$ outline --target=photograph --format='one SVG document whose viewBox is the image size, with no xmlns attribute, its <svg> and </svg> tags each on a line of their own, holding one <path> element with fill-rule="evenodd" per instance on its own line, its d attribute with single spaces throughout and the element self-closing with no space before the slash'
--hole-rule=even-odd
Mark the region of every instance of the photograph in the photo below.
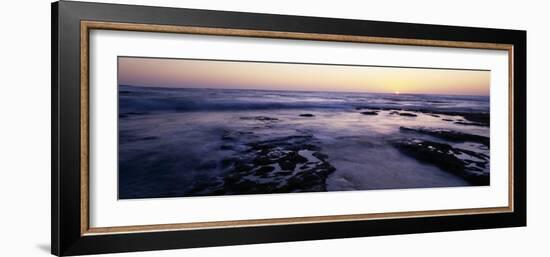
<svg viewBox="0 0 550 257">
<path fill-rule="evenodd" d="M 285 193 L 350 191 L 387 189 L 411 189 L 445 187 L 490 186 L 490 70 L 419 67 L 375 66 L 347 64 L 275 62 L 257 61 L 163 58 L 118 55 L 118 199 L 129 199 Z"/>
</svg>

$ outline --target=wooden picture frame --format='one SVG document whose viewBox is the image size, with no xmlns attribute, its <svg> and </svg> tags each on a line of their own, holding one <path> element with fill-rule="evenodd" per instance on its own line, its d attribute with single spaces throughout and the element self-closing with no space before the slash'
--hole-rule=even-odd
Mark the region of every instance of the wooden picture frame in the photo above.
<svg viewBox="0 0 550 257">
<path fill-rule="evenodd" d="M 278 15 L 229 12 L 61 1 L 52 3 L 52 255 L 72 255 L 230 245 L 369 236 L 522 226 L 526 225 L 526 31 L 367 21 Z M 476 49 L 495 49 L 508 51 L 508 109 L 509 138 L 508 206 L 498 207 L 435 210 L 258 219 L 154 224 L 128 226 L 90 227 L 89 162 L 89 142 L 90 138 L 89 107 L 90 103 L 89 86 L 89 36 L 91 30 L 132 31 L 142 32 L 207 35 L 337 42 L 346 42 Z"/>
</svg>

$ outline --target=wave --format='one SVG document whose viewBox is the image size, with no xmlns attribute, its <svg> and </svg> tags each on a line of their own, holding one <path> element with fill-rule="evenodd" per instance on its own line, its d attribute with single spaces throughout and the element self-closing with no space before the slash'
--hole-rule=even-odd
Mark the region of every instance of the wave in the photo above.
<svg viewBox="0 0 550 257">
<path fill-rule="evenodd" d="M 403 95 L 356 93 L 315 92 L 273 91 L 221 89 L 184 89 L 146 88 L 127 86 L 119 86 L 119 108 L 121 113 L 138 112 L 161 112 L 172 111 L 176 112 L 193 111 L 226 111 L 288 109 L 343 109 L 366 108 L 392 108 L 408 110 L 420 109 L 429 110 L 448 110 L 470 112 L 488 112 L 489 104 L 488 97 L 419 95 Z"/>
<path fill-rule="evenodd" d="M 319 103 L 297 102 L 271 102 L 267 101 L 257 102 L 213 102 L 195 101 L 187 99 L 120 99 L 120 109 L 124 111 L 199 111 L 248 110 L 259 110 L 282 109 L 345 109 L 354 108 L 352 104 L 327 104 Z"/>
</svg>

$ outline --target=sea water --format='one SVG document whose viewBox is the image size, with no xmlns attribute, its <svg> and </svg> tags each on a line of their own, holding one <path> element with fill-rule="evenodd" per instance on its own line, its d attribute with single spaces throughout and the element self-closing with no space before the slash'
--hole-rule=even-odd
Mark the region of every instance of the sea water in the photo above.
<svg viewBox="0 0 550 257">
<path fill-rule="evenodd" d="M 476 185 L 468 176 L 454 168 L 455 158 L 462 162 L 463 169 L 474 174 L 486 177 L 489 172 L 489 144 L 482 141 L 489 138 L 489 123 L 470 118 L 472 114 L 488 118 L 489 96 L 471 96 L 322 92 L 140 87 L 135 86 L 119 85 L 118 150 L 119 199 L 242 194 L 418 188 L 464 186 Z M 448 154 L 450 164 L 437 160 L 438 154 Z M 446 136 L 438 136 L 437 131 L 444 131 Z M 460 133 L 458 137 L 452 137 L 453 133 Z M 413 144 L 414 148 L 407 148 L 407 144 Z"/>
</svg>

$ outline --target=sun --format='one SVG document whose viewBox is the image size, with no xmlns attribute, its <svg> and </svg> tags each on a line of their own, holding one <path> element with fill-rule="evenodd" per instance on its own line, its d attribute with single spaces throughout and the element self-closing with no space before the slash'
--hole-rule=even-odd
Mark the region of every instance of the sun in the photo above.
<svg viewBox="0 0 550 257">
<path fill-rule="evenodd" d="M 395 95 L 399 95 L 401 93 L 399 91 L 395 91 L 394 93 Z"/>
</svg>

